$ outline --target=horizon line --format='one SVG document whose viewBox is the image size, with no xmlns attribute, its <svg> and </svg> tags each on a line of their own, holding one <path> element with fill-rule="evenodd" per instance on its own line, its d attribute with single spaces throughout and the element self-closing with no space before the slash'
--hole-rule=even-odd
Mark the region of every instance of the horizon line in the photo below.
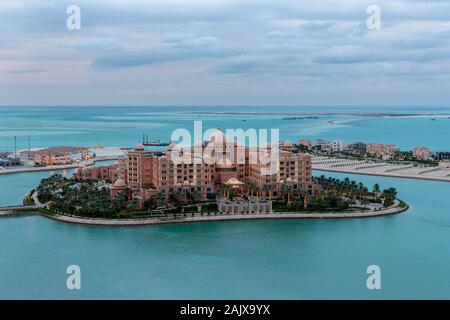
<svg viewBox="0 0 450 320">
<path fill-rule="evenodd" d="M 242 105 L 236 104 L 216 104 L 212 105 L 206 104 L 178 105 L 174 104 L 166 105 L 163 104 L 159 105 L 0 105 L 0 108 L 55 108 L 59 107 L 64 108 L 87 108 L 91 107 L 104 108 L 151 108 L 162 107 L 173 108 L 178 107 L 187 108 L 191 107 L 204 108 L 216 108 L 227 107 L 236 108 L 240 107 L 242 108 L 263 107 L 267 108 L 276 107 L 305 108 L 318 108 L 322 107 L 337 108 L 359 108 L 382 107 L 407 108 L 450 108 L 450 105 L 391 105 L 387 104 L 373 105 L 306 105 L 286 105 L 282 104 L 278 105 L 269 105 L 257 104 L 253 105 L 243 104 Z"/>
</svg>

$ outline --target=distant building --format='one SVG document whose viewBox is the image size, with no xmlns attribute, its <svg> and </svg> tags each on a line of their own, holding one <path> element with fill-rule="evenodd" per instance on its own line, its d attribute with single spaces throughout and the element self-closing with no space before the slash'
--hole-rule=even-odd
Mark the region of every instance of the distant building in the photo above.
<svg viewBox="0 0 450 320">
<path fill-rule="evenodd" d="M 63 147 L 52 147 L 44 149 L 36 150 L 24 151 L 20 152 L 20 156 L 21 160 L 28 161 L 34 161 L 35 163 L 39 163 L 47 165 L 64 165 L 73 163 L 73 162 L 90 159 L 90 155 L 87 149 L 82 147 L 77 147 L 65 146 Z"/>
<path fill-rule="evenodd" d="M 436 161 L 443 161 L 450 160 L 450 152 L 435 152 L 432 154 L 432 158 Z"/>
<path fill-rule="evenodd" d="M 359 153 L 364 154 L 367 152 L 367 145 L 365 143 L 361 142 L 356 142 L 354 143 L 349 145 L 349 149 L 352 151 Z"/>
<path fill-rule="evenodd" d="M 6 168 L 9 167 L 13 167 L 21 165 L 19 159 L 4 158 L 0 158 L 0 167 Z"/>
<path fill-rule="evenodd" d="M 431 150 L 429 148 L 425 147 L 421 147 L 413 149 L 413 155 L 414 157 L 419 159 L 428 160 L 431 158 L 432 154 Z"/>
<path fill-rule="evenodd" d="M 331 148 L 333 152 L 340 152 L 346 150 L 347 145 L 346 144 L 345 142 L 338 140 L 333 140 L 331 144 Z"/>
<path fill-rule="evenodd" d="M 293 149 L 293 143 L 290 141 L 288 140 L 284 142 L 282 146 L 283 149 L 285 150 L 289 150 L 289 151 Z"/>
<path fill-rule="evenodd" d="M 300 142 L 298 143 L 300 146 L 304 146 L 305 147 L 309 150 L 311 150 L 313 145 L 312 141 L 311 140 L 307 140 L 303 139 L 298 141 Z"/>
<path fill-rule="evenodd" d="M 396 145 L 390 144 L 373 144 L 373 143 L 367 145 L 367 154 L 387 160 L 391 159 L 394 155 L 400 151 L 400 150 Z"/>
<path fill-rule="evenodd" d="M 316 145 L 319 150 L 324 151 L 329 150 L 329 143 L 328 141 L 319 139 L 319 140 L 316 141 Z"/>
<path fill-rule="evenodd" d="M 103 181 L 112 182 L 118 180 L 120 176 L 120 172 L 118 163 L 113 165 L 96 167 L 78 168 L 75 174 L 75 179 L 82 181 Z"/>
</svg>

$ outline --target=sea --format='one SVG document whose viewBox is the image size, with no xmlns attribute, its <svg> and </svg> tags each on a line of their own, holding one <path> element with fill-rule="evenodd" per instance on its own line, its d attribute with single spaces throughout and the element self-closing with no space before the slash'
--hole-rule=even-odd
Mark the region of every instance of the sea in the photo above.
<svg viewBox="0 0 450 320">
<path fill-rule="evenodd" d="M 378 182 L 382 188 L 396 187 L 400 197 L 412 207 L 407 212 L 393 216 L 366 219 L 330 220 L 245 221 L 134 227 L 106 227 L 84 226 L 61 223 L 38 216 L 0 218 L 0 299 L 317 299 L 450 299 L 450 183 L 442 182 L 331 173 L 315 171 L 314 174 L 343 178 L 347 177 L 370 186 Z M 280 106 L 238 107 L 219 106 L 203 107 L 183 106 L 162 107 L 0 107 L 0 151 L 13 151 L 15 147 L 19 150 L 60 145 L 67 145 L 132 147 L 148 134 L 149 140 L 169 141 L 174 129 L 194 130 L 194 121 L 202 121 L 203 128 L 240 129 L 279 129 L 281 140 L 319 139 L 387 143 L 394 143 L 404 150 L 422 146 L 441 151 L 450 151 L 450 108 L 424 107 L 287 107 Z M 41 179 L 57 172 L 70 177 L 74 170 L 37 172 L 0 175 L 0 206 L 19 204 L 23 196 L 37 185 Z M 78 265 L 81 271 L 81 290 L 69 290 L 66 285 L 67 267 Z M 374 265 L 380 268 L 381 289 L 368 289 L 368 267 Z"/>
</svg>

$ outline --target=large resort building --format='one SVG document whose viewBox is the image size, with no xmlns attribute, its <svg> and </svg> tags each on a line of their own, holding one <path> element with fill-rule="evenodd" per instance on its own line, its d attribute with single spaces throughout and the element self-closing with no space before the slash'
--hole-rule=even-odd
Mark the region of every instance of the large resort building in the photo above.
<svg viewBox="0 0 450 320">
<path fill-rule="evenodd" d="M 119 159 L 119 164 L 107 167 L 78 169 L 75 177 L 80 180 L 107 180 L 113 183 L 111 190 L 112 197 L 115 197 L 127 189 L 132 193 L 133 198 L 139 199 L 142 205 L 144 201 L 151 198 L 160 199 L 168 199 L 176 193 L 195 194 L 200 198 L 215 197 L 216 190 L 225 190 L 229 188 L 242 189 L 251 186 L 255 189 L 275 197 L 284 189 L 292 190 L 292 192 L 302 192 L 312 195 L 316 194 L 318 189 L 312 180 L 311 158 L 309 154 L 295 153 L 284 150 L 279 150 L 275 161 L 263 163 L 257 155 L 260 149 L 249 147 L 245 147 L 234 141 L 229 141 L 223 132 L 218 129 L 208 141 L 197 147 L 181 148 L 172 143 L 165 152 L 147 151 L 142 144 L 138 144 L 133 150 L 128 151 L 125 157 Z M 271 148 L 265 147 L 266 151 L 270 156 Z M 200 151 L 200 157 L 196 152 Z"/>
</svg>

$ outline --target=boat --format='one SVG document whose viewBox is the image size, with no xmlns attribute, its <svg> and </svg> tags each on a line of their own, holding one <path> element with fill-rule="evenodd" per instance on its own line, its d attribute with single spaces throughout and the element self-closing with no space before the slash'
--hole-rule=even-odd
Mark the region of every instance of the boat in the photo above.
<svg viewBox="0 0 450 320">
<path fill-rule="evenodd" d="M 143 143 L 141 143 L 145 146 L 169 146 L 170 144 L 170 142 L 161 142 L 160 139 L 156 140 L 157 141 L 149 142 L 148 139 L 148 135 L 144 134 L 143 135 Z"/>
<path fill-rule="evenodd" d="M 170 142 L 160 142 L 158 139 L 157 141 L 151 142 L 147 142 L 142 145 L 146 146 L 169 146 L 170 144 Z"/>
</svg>

